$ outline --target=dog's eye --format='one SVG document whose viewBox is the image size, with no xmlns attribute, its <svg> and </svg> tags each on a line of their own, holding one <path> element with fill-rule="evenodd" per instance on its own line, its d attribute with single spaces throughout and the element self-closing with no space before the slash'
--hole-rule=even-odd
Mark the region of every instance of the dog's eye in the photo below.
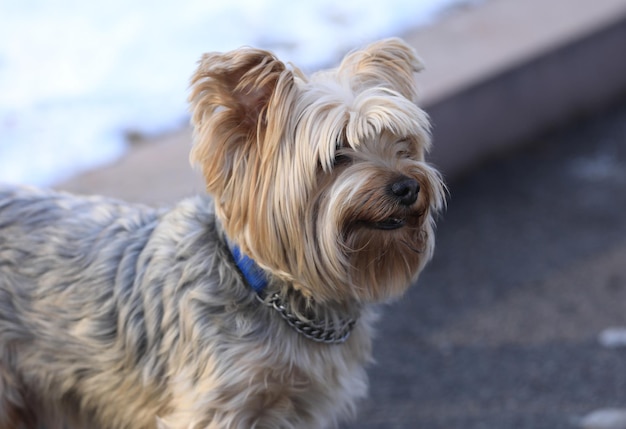
<svg viewBox="0 0 626 429">
<path fill-rule="evenodd" d="M 401 139 L 397 144 L 397 156 L 401 158 L 410 158 L 412 154 L 412 153 L 408 139 Z"/>
<path fill-rule="evenodd" d="M 352 160 L 351 160 L 350 156 L 346 153 L 346 149 L 343 141 L 340 139 L 335 142 L 335 155 L 333 163 L 333 167 L 344 166 L 350 164 Z"/>
<path fill-rule="evenodd" d="M 333 163 L 335 167 L 347 165 L 351 163 L 351 159 L 349 155 L 345 154 L 346 153 L 337 152 L 335 156 L 334 161 Z"/>
</svg>

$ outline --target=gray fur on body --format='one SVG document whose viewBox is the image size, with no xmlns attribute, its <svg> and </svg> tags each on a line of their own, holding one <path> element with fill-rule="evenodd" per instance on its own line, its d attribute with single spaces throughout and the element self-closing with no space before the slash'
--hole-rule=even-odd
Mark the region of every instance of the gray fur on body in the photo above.
<svg viewBox="0 0 626 429">
<path fill-rule="evenodd" d="M 77 197 L 68 194 L 0 186 L 0 428 L 15 411 L 44 417 L 49 429 L 73 424 L 96 428 L 155 428 L 160 418 L 164 427 L 302 428 L 332 426 L 338 417 L 353 413 L 354 399 L 366 394 L 364 366 L 370 355 L 368 312 L 363 314 L 347 344 L 339 347 L 316 344 L 298 336 L 275 314 L 261 304 L 243 282 L 232 261 L 208 197 L 189 199 L 166 211 L 95 197 Z"/>
</svg>

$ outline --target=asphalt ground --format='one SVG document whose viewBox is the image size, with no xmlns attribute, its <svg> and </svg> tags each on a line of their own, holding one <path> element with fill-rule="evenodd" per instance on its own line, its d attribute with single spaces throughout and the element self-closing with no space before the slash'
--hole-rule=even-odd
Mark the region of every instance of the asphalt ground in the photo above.
<svg viewBox="0 0 626 429">
<path fill-rule="evenodd" d="M 626 348 L 606 348 L 597 339 L 605 328 L 626 326 L 626 100 L 620 105 L 545 136 L 520 151 L 504 155 L 463 178 L 451 183 L 448 209 L 439 222 L 435 257 L 416 284 L 402 300 L 384 307 L 375 344 L 375 363 L 369 370 L 371 383 L 369 399 L 361 403 L 356 421 L 342 428 L 379 429 L 406 428 L 429 429 L 569 429 L 579 427 L 581 417 L 598 408 L 626 407 Z"/>
</svg>

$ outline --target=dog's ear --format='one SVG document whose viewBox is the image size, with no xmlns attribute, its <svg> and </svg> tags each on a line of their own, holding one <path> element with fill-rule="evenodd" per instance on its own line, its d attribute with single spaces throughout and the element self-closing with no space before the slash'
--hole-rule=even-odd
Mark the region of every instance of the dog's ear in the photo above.
<svg viewBox="0 0 626 429">
<path fill-rule="evenodd" d="M 359 85 L 371 86 L 376 85 L 387 86 L 397 91 L 405 97 L 415 102 L 417 101 L 417 94 L 415 78 L 415 73 L 422 71 L 424 67 L 422 61 L 412 47 L 399 38 L 390 38 L 373 43 L 362 50 L 356 51 L 345 58 L 340 67 L 340 72 L 345 71 L 351 74 Z"/>
<path fill-rule="evenodd" d="M 224 190 L 237 170 L 254 168 L 251 157 L 258 156 L 268 134 L 276 134 L 276 120 L 272 120 L 273 115 L 281 116 L 276 110 L 281 108 L 293 85 L 293 73 L 281 62 L 268 51 L 249 48 L 242 48 L 228 53 L 211 53 L 203 55 L 196 71 L 191 80 L 191 92 L 189 98 L 194 129 L 194 146 L 191 153 L 191 162 L 200 164 L 206 180 L 207 191 L 214 194 Z"/>
</svg>

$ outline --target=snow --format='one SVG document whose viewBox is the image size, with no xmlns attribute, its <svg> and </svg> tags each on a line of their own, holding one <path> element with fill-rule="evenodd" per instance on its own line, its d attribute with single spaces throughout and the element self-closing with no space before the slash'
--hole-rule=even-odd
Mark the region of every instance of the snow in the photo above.
<svg viewBox="0 0 626 429">
<path fill-rule="evenodd" d="M 581 429 L 626 429 L 626 409 L 620 409 L 608 408 L 606 409 L 601 409 L 593 411 L 584 417 L 580 423 Z"/>
<path fill-rule="evenodd" d="M 154 135 L 179 128 L 188 122 L 186 99 L 189 78 L 201 54 L 210 51 L 224 51 L 247 45 L 273 50 L 283 60 L 291 62 L 308 71 L 333 64 L 348 50 L 383 37 L 399 35 L 410 28 L 430 22 L 444 9 L 465 0 L 359 0 L 337 1 L 237 0 L 222 2 L 203 0 L 174 1 L 120 0 L 93 2 L 74 0 L 0 0 L 0 182 L 48 185 L 120 157 L 127 149 L 127 136 L 131 134 Z"/>
<path fill-rule="evenodd" d="M 612 328 L 607 328 L 600 333 L 598 339 L 599 343 L 604 347 L 612 349 L 617 348 L 622 348 L 626 347 L 626 327 L 610 327 Z"/>
</svg>

